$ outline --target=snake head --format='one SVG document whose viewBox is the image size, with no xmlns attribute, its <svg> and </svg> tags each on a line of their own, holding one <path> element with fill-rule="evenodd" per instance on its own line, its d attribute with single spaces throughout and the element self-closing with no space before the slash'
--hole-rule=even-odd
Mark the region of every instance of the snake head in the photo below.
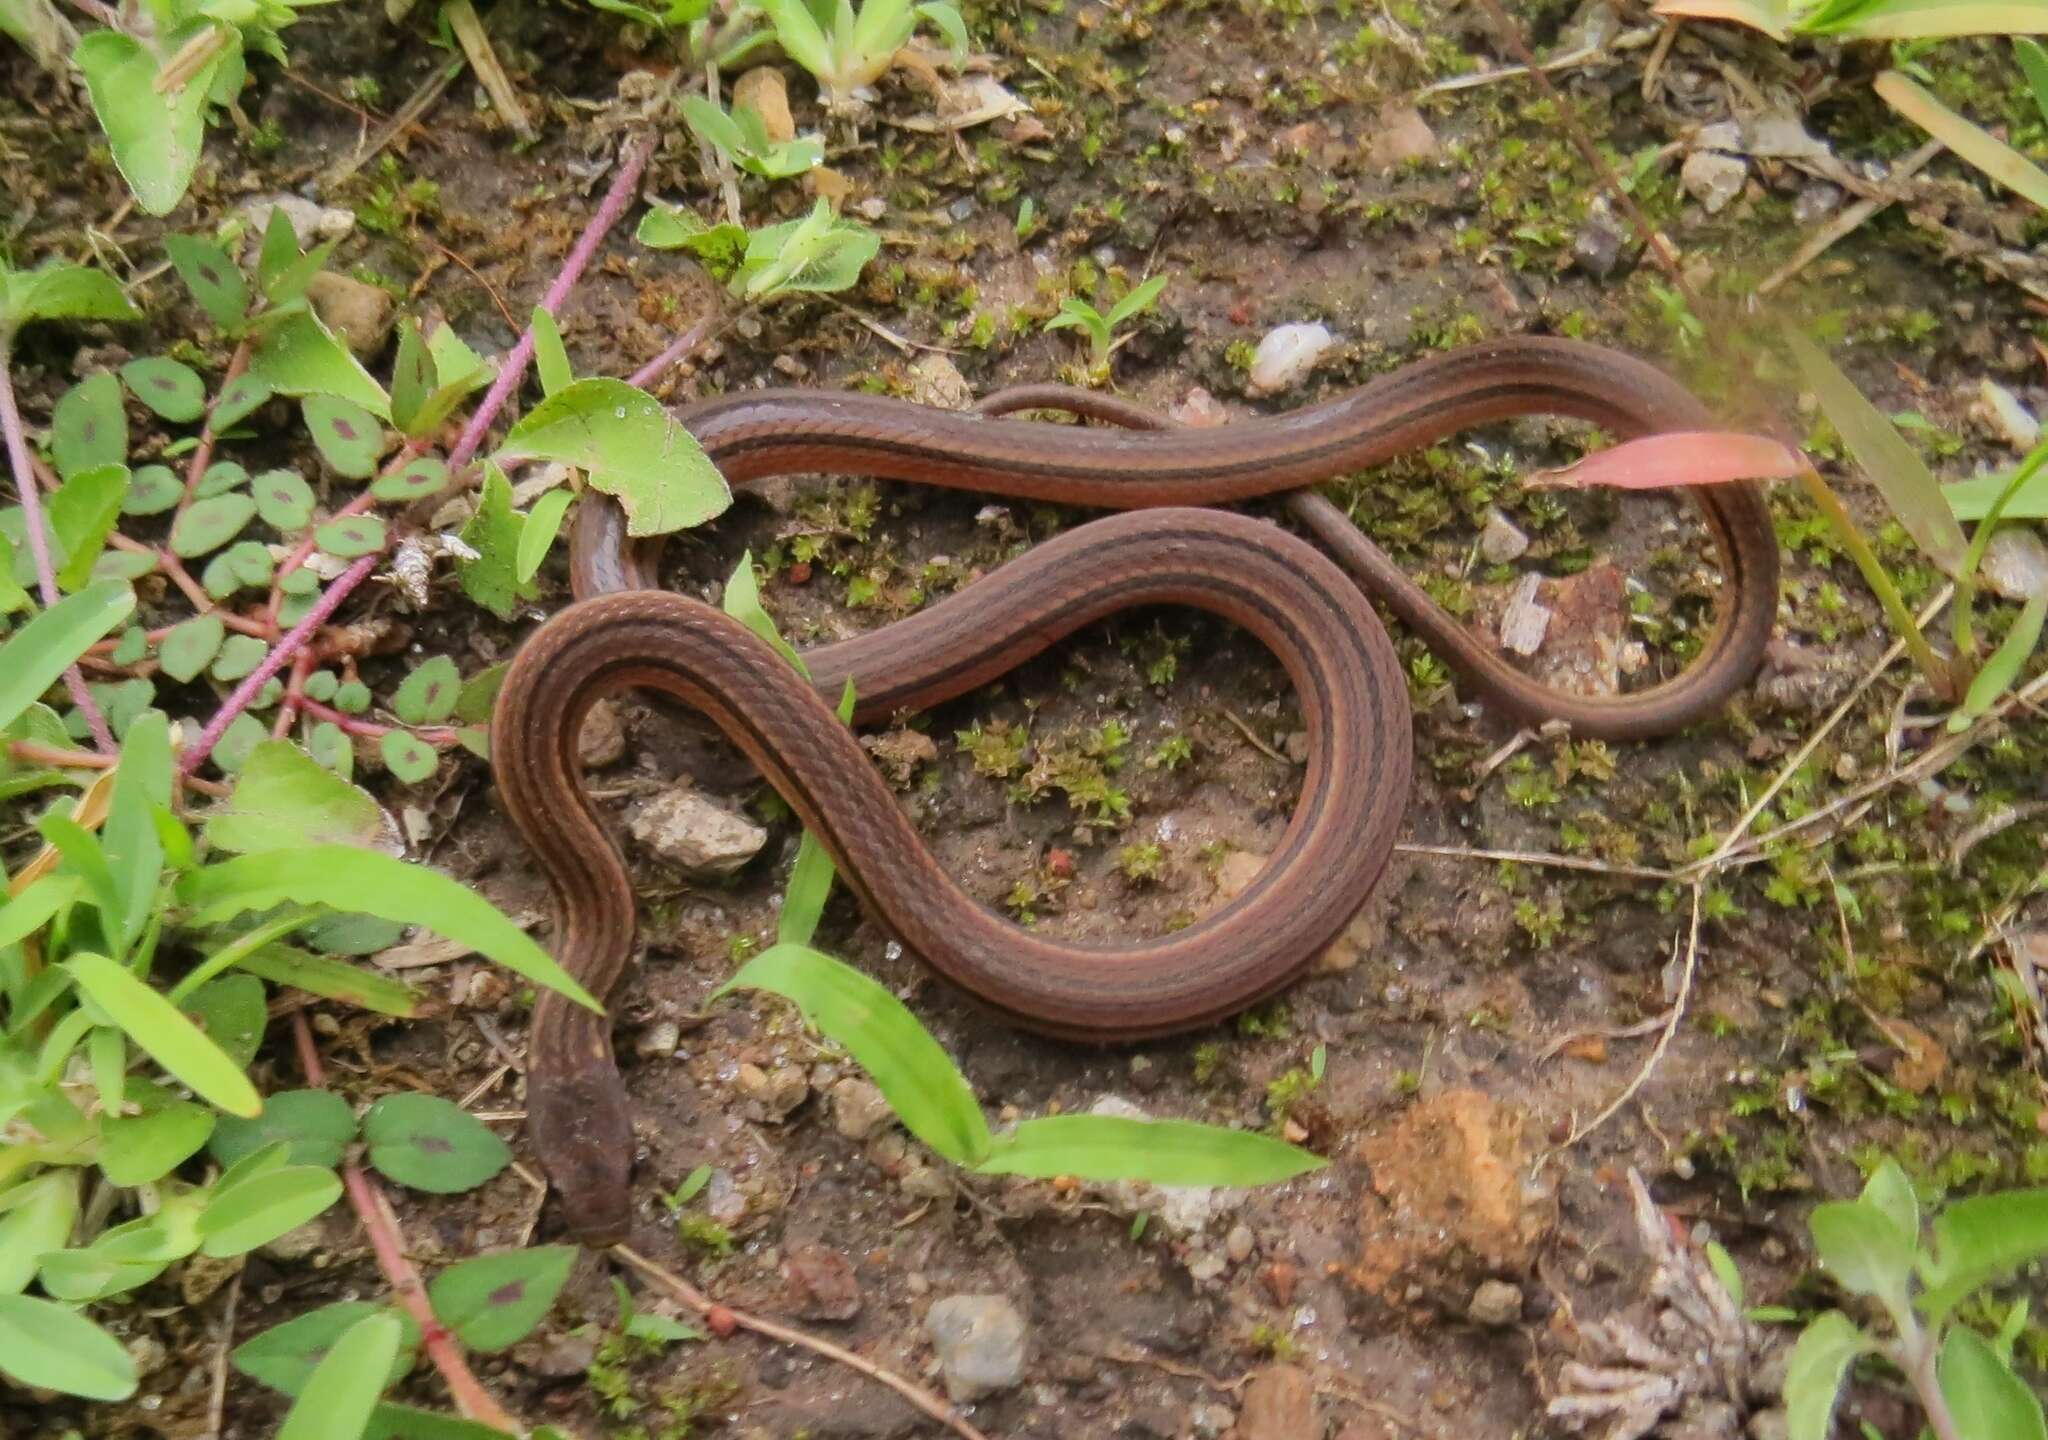
<svg viewBox="0 0 2048 1440">
<path fill-rule="evenodd" d="M 567 1228 L 578 1242 L 594 1249 L 625 1242 L 632 1224 L 630 1175 L 634 1143 L 626 1099 L 616 1070 L 606 1065 L 598 1072 L 555 1074 L 538 1071 L 529 1075 L 527 1102 L 529 1134 L 560 1199 Z"/>
</svg>

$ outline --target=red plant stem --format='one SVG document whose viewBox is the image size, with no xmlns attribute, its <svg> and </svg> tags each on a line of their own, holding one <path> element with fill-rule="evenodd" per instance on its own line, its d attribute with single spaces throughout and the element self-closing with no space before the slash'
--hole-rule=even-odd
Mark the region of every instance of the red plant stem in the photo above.
<svg viewBox="0 0 2048 1440">
<path fill-rule="evenodd" d="M 635 142 L 628 150 L 618 174 L 539 306 L 554 316 L 632 199 L 657 141 L 652 134 Z M 448 460 L 451 471 L 460 471 L 474 457 L 490 427 L 523 378 L 535 350 L 535 334 L 530 324 L 504 362 L 483 402 L 471 416 Z"/>
<path fill-rule="evenodd" d="M 353 590 L 375 569 L 381 557 L 375 553 L 359 558 L 332 584 L 303 619 L 286 634 L 255 669 L 234 690 L 206 726 L 197 741 L 185 750 L 180 760 L 181 771 L 189 775 L 208 756 L 235 717 L 244 711 L 266 684 L 312 638 Z"/>
<path fill-rule="evenodd" d="M 26 521 L 26 528 L 37 575 L 39 591 L 46 606 L 58 604 L 59 596 L 41 501 L 11 380 L 11 346 L 0 336 L 0 429 Z M 76 663 L 64 673 L 67 688 L 89 728 L 100 752 L 112 754 L 117 748 L 108 723 L 93 698 Z"/>
<path fill-rule="evenodd" d="M 283 738 L 288 734 L 301 706 L 305 702 L 304 687 L 307 678 L 317 663 L 317 655 L 309 648 L 300 652 L 293 660 L 291 671 L 272 731 L 272 738 Z"/>
<path fill-rule="evenodd" d="M 214 406 L 209 409 L 207 419 L 189 465 L 184 490 L 177 507 L 177 513 L 182 515 L 192 502 L 196 489 L 210 465 L 215 443 L 211 411 L 218 406 L 218 394 Z M 245 372 L 250 358 L 251 343 L 245 338 L 237 345 L 223 378 L 220 393 L 224 394 L 229 386 Z"/>
<path fill-rule="evenodd" d="M 712 321 L 707 319 L 692 327 L 645 365 L 628 377 L 626 383 L 637 388 L 644 388 L 652 384 L 702 343 L 712 328 Z"/>
<path fill-rule="evenodd" d="M 439 748 L 446 748 L 459 743 L 459 731 L 452 727 L 412 727 L 387 725 L 342 712 L 329 705 L 301 695 L 296 703 L 309 716 L 332 723 L 347 734 L 376 739 L 394 731 L 412 734 L 424 743 Z"/>
</svg>

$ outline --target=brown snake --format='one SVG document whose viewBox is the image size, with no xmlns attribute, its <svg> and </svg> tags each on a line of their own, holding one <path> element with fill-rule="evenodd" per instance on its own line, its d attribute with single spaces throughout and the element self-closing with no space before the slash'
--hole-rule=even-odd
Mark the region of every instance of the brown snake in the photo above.
<svg viewBox="0 0 2048 1440">
<path fill-rule="evenodd" d="M 856 474 L 1127 512 L 1072 528 L 961 592 L 873 633 L 805 653 L 812 685 L 753 634 L 712 607 L 657 589 L 654 546 L 628 541 L 618 507 L 593 494 L 580 505 L 571 556 L 577 601 L 536 629 L 511 665 L 496 707 L 492 764 L 505 808 L 548 874 L 557 904 L 557 957 L 602 1002 L 614 987 L 635 947 L 635 898 L 625 866 L 581 786 L 575 744 L 591 701 L 624 688 L 658 691 L 702 712 L 740 748 L 824 844 L 867 912 L 947 978 L 1019 1026 L 1073 1040 L 1114 1043 L 1188 1030 L 1225 1018 L 1286 986 L 1349 922 L 1381 875 L 1406 803 L 1412 742 L 1405 682 L 1368 592 L 1429 642 L 1480 697 L 1519 720 L 1565 719 L 1582 735 L 1629 740 L 1672 732 L 1707 716 L 1755 672 L 1776 610 L 1777 547 L 1760 491 L 1747 483 L 1691 489 L 1722 562 L 1715 629 L 1685 673 L 1643 691 L 1603 699 L 1565 695 L 1528 679 L 1439 607 L 1330 502 L 1302 488 L 1501 418 L 1534 413 L 1577 417 L 1623 437 L 1713 427 L 1697 401 L 1655 369 L 1612 351 L 1558 339 L 1498 340 L 1418 362 L 1319 406 L 1215 429 L 1178 429 L 1137 407 L 1051 386 L 1006 392 L 983 409 L 1069 408 L 1125 428 L 1010 421 L 857 395 L 767 390 L 700 402 L 677 414 L 732 484 L 790 472 Z M 1176 933 L 1110 948 L 1060 941 L 1020 928 L 981 906 L 942 871 L 894 796 L 827 702 L 852 677 L 863 722 L 928 707 L 981 686 L 1090 622 L 1135 605 L 1194 605 L 1246 629 L 1281 660 L 1297 692 L 1310 745 L 1299 807 L 1258 879 L 1233 901 Z M 527 1097 L 530 1131 L 575 1235 L 593 1245 L 621 1239 L 630 1219 L 631 1124 L 606 1018 L 544 990 L 531 1024 Z M 1204 507 L 1285 491 L 1292 515 L 1335 554 L 1338 564 L 1274 524 Z"/>
</svg>

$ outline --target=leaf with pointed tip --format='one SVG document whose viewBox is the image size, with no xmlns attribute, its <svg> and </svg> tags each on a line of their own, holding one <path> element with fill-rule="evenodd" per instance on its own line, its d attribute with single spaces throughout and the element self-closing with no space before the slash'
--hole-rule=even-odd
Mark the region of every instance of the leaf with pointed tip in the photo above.
<svg viewBox="0 0 2048 1440">
<path fill-rule="evenodd" d="M 255 376 L 245 374 L 224 385 L 214 404 L 209 423 L 216 433 L 224 432 L 251 414 L 273 396 L 274 392 L 268 383 Z"/>
<path fill-rule="evenodd" d="M 64 966 L 88 997 L 144 1051 L 196 1094 L 229 1113 L 252 1116 L 260 1112 L 262 1101 L 234 1061 L 163 996 L 106 956 L 82 954 L 65 961 Z"/>
<path fill-rule="evenodd" d="M 131 1397 L 137 1386 L 136 1364 L 122 1344 L 75 1309 L 25 1294 L 0 1296 L 0 1371 L 20 1385 L 41 1387 L 94 1400 L 117 1401 Z"/>
<path fill-rule="evenodd" d="M 342 1301 L 319 1307 L 263 1331 L 236 1348 L 229 1357 L 236 1370 L 284 1394 L 297 1397 L 320 1362 L 328 1355 L 336 1340 L 364 1318 L 380 1312 L 398 1314 L 405 1331 L 401 1345 L 386 1373 L 388 1383 L 394 1383 L 410 1371 L 420 1337 L 417 1325 L 401 1313 L 364 1301 Z"/>
<path fill-rule="evenodd" d="M 522 584 L 532 581 L 558 535 L 569 504 L 574 497 L 566 487 L 558 487 L 545 493 L 534 503 L 521 530 L 516 550 L 515 577 Z"/>
<path fill-rule="evenodd" d="M 183 198 L 202 152 L 206 95 L 223 60 L 219 56 L 169 95 L 158 92 L 159 67 L 156 58 L 140 42 L 114 29 L 97 29 L 80 40 L 72 57 L 86 78 L 88 91 L 116 165 L 144 212 L 155 217 L 169 214 Z M 189 31 L 177 29 L 162 37 L 168 54 L 212 21 L 201 21 Z M 240 320 L 239 309 L 231 319 L 215 318 L 226 327 Z M 239 33 L 228 42 L 239 49 Z"/>
<path fill-rule="evenodd" d="M 426 428 L 419 423 L 425 415 L 427 405 L 438 386 L 437 370 L 431 350 L 422 337 L 415 321 L 408 317 L 401 321 L 398 330 L 399 340 L 391 387 L 391 407 L 393 423 L 409 437 L 426 433 Z"/>
<path fill-rule="evenodd" d="M 461 540 L 477 557 L 457 561 L 457 575 L 470 599 L 504 619 L 510 618 L 520 600 L 532 598 L 537 592 L 530 582 L 520 582 L 517 573 L 517 557 L 526 519 L 512 508 L 509 482 L 496 464 L 488 460 L 484 463 L 485 477 L 476 511 L 460 531 Z"/>
<path fill-rule="evenodd" d="M 33 271 L 9 272 L 0 264 L 0 333 L 34 322 L 60 319 L 132 321 L 141 317 L 113 278 L 94 268 L 51 261 Z"/>
<path fill-rule="evenodd" d="M 388 418 L 389 402 L 382 389 L 339 340 L 309 310 L 299 310 L 266 329 L 252 353 L 248 373 L 276 393 L 291 396 L 327 395 L 350 401 L 381 419 Z"/>
<path fill-rule="evenodd" d="M 213 849 L 250 854 L 310 844 L 347 844 L 389 851 L 401 843 L 384 811 L 367 792 L 341 778 L 286 740 L 267 740 L 254 749 L 238 775 L 228 798 L 208 812 L 203 833 Z"/>
<path fill-rule="evenodd" d="M 397 1316 L 381 1310 L 361 1320 L 335 1340 L 328 1355 L 315 1368 L 277 1434 L 277 1440 L 360 1440 L 376 1409 L 389 1372 L 398 1355 L 404 1333 Z"/>
<path fill-rule="evenodd" d="M 229 256 L 211 241 L 192 235 L 169 234 L 164 237 L 165 247 L 174 267 L 201 308 L 222 328 L 233 328 L 241 322 L 248 308 L 250 295 L 245 277 Z"/>
<path fill-rule="evenodd" d="M 662 534 L 704 523 L 729 507 L 729 485 L 695 440 L 651 395 L 616 379 L 581 379 L 550 396 L 514 426 L 497 459 L 554 459 L 584 469 L 593 488 L 618 497 L 628 516 L 628 534 L 635 536 Z"/>
<path fill-rule="evenodd" d="M 129 473 L 125 466 L 115 462 L 76 472 L 50 497 L 48 511 L 50 526 L 63 559 L 56 577 L 61 588 L 74 591 L 87 583 L 119 516 L 128 491 Z"/>
<path fill-rule="evenodd" d="M 555 318 L 544 308 L 537 306 L 533 310 L 531 325 L 535 340 L 535 362 L 544 393 L 550 396 L 572 384 L 574 377 Z"/>
</svg>

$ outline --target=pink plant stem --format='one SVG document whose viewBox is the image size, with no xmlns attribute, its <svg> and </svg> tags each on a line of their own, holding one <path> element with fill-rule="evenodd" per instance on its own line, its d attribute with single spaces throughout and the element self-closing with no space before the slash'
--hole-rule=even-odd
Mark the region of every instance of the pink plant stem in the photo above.
<svg viewBox="0 0 2048 1440">
<path fill-rule="evenodd" d="M 643 388 L 652 384 L 701 344 L 712 329 L 712 321 L 707 319 L 692 327 L 645 365 L 628 377 L 626 383 L 637 388 Z"/>
<path fill-rule="evenodd" d="M 650 135 L 632 144 L 608 192 L 539 305 L 551 315 L 555 314 L 635 195 L 640 178 L 655 148 L 656 138 Z M 521 382 L 534 353 L 536 337 L 530 324 L 504 363 L 482 403 L 471 416 L 449 458 L 450 471 L 459 471 L 474 457 L 494 420 Z"/>
<path fill-rule="evenodd" d="M 0 342 L 0 429 L 25 517 L 27 533 L 37 575 L 39 591 L 46 606 L 54 606 L 60 600 L 37 483 L 11 381 L 9 345 Z M 81 670 L 74 664 L 64 673 L 67 688 L 89 728 L 99 750 L 111 755 L 117 748 L 106 719 L 89 693 Z"/>
<path fill-rule="evenodd" d="M 212 410 L 218 408 L 218 396 L 214 405 L 209 409 L 199 442 L 192 455 L 183 492 L 178 502 L 177 513 L 181 516 L 192 502 L 198 486 L 210 465 L 216 439 L 213 427 Z M 223 379 L 220 393 L 224 393 L 246 370 L 251 351 L 250 341 L 243 339 L 234 351 Z"/>
<path fill-rule="evenodd" d="M 312 638 L 353 590 L 376 568 L 381 556 L 375 553 L 359 558 L 331 585 L 302 620 L 287 633 L 256 668 L 235 689 L 207 725 L 197 741 L 183 752 L 180 762 L 183 773 L 192 773 L 208 756 L 235 717 L 244 711 L 266 684 Z"/>
<path fill-rule="evenodd" d="M 308 716 L 333 723 L 345 733 L 378 740 L 384 735 L 395 731 L 412 734 L 423 743 L 441 749 L 459 743 L 460 732 L 453 727 L 433 726 L 415 728 L 388 725 L 354 716 L 301 694 L 295 702 Z"/>
</svg>

